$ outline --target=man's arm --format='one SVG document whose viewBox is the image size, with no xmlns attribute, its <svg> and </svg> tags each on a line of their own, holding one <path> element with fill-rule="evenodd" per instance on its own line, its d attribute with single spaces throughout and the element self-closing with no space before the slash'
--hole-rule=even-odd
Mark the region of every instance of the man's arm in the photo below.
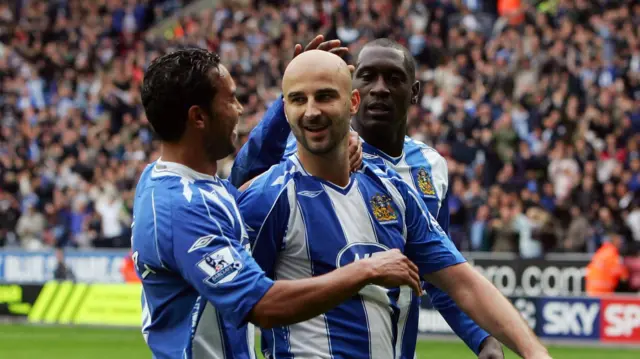
<svg viewBox="0 0 640 359">
<path fill-rule="evenodd" d="M 547 350 L 541 343 L 522 318 L 520 314 L 513 306 L 494 286 L 467 263 L 461 263 L 430 274 L 425 275 L 425 279 L 447 292 L 466 313 L 484 328 L 515 352 L 525 358 L 549 358 Z"/>
<path fill-rule="evenodd" d="M 443 317 L 457 336 L 461 338 L 470 349 L 476 354 L 480 353 L 490 334 L 479 326 L 465 313 L 457 306 L 451 297 L 441 290 L 430 283 L 425 282 L 424 288 L 428 293 L 433 306 Z M 448 185 L 445 185 L 443 197 L 441 201 L 441 205 L 438 212 L 437 221 L 445 233 L 449 236 L 449 227 L 450 215 L 448 201 L 449 198 Z M 433 171 L 440 170 L 443 178 L 448 178 L 447 164 L 445 158 L 439 157 L 443 160 L 436 163 L 439 165 L 431 167 Z"/>
<path fill-rule="evenodd" d="M 527 358 L 548 358 L 544 356 L 537 356 L 547 352 L 512 305 L 483 277 L 469 266 L 466 261 L 428 211 L 426 207 L 413 190 L 405 186 L 403 189 L 407 204 L 406 217 L 408 238 L 405 252 L 417 265 L 423 278 L 448 294 L 462 310 L 475 322 L 513 350 Z M 461 272 L 467 278 L 458 278 Z"/>
<path fill-rule="evenodd" d="M 451 297 L 437 287 L 426 281 L 425 289 L 428 293 L 434 307 L 443 317 L 452 329 L 456 335 L 462 339 L 465 343 L 475 354 L 479 354 L 481 350 L 481 345 L 490 335 L 473 321 L 473 320 L 458 307 Z"/>
<path fill-rule="evenodd" d="M 273 286 L 255 306 L 249 315 L 249 321 L 256 324 L 265 329 L 275 326 L 289 325 L 310 319 L 324 313 L 357 294 L 363 287 L 369 284 L 376 284 L 389 288 L 393 288 L 403 285 L 409 285 L 415 290 L 419 290 L 419 277 L 415 265 L 398 250 L 394 249 L 366 259 L 360 260 L 321 276 L 296 280 L 277 280 Z"/>
<path fill-rule="evenodd" d="M 274 281 L 269 279 L 241 244 L 240 239 L 235 237 L 234 224 L 227 211 L 219 203 L 214 194 L 197 189 L 189 202 L 173 203 L 171 207 L 172 230 L 172 266 L 184 279 L 217 308 L 224 318 L 237 327 L 245 324 L 247 320 L 266 328 L 277 325 L 288 325 L 315 317 L 357 293 L 364 285 L 377 284 L 391 288 L 403 285 L 419 288 L 420 279 L 415 265 L 398 251 L 355 263 L 319 277 L 293 281 Z"/>
<path fill-rule="evenodd" d="M 246 182 L 269 169 L 272 166 L 280 162 L 284 155 L 287 144 L 287 140 L 291 131 L 284 112 L 284 102 L 280 96 L 269 108 L 261 120 L 257 125 L 250 133 L 247 141 L 236 156 L 229 179 L 232 184 L 238 188 Z"/>
</svg>

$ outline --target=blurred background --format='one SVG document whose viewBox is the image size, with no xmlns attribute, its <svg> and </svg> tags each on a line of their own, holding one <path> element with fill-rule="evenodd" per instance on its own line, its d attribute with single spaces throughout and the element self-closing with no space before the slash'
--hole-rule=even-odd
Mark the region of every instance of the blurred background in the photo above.
<svg viewBox="0 0 640 359">
<path fill-rule="evenodd" d="M 179 48 L 196 46 L 217 52 L 234 77 L 245 113 L 239 124 L 238 149 L 269 106 L 280 94 L 280 79 L 297 43 L 305 44 L 318 34 L 340 41 L 351 50 L 350 63 L 365 43 L 379 37 L 391 37 L 407 47 L 419 63 L 415 74 L 422 84 L 421 98 L 409 113 L 408 135 L 437 149 L 448 161 L 452 241 L 515 304 L 539 335 L 550 338 L 588 339 L 592 341 L 640 343 L 640 13 L 640 3 L 629 0 L 309 0 L 238 1 L 206 0 L 0 0 L 0 315 L 35 322 L 86 322 L 92 310 L 102 310 L 93 324 L 139 325 L 139 288 L 122 296 L 135 298 L 127 316 L 108 305 L 86 303 L 92 291 L 108 295 L 122 289 L 119 283 L 137 282 L 127 258 L 135 184 L 144 166 L 160 155 L 139 98 L 143 72 L 154 57 Z M 420 327 L 423 333 L 449 333 L 448 327 L 426 302 Z M 590 323 L 577 315 L 579 306 L 599 308 Z M 228 177 L 233 160 L 233 155 L 219 163 L 219 176 Z M 560 303 L 566 310 L 547 317 L 546 306 Z M 121 313 L 123 322 L 110 323 L 105 313 Z"/>
</svg>

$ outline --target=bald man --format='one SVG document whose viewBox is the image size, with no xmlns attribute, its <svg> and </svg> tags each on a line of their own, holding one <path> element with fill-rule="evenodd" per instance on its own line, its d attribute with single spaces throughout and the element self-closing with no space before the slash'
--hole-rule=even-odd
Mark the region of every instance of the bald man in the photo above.
<svg viewBox="0 0 640 359">
<path fill-rule="evenodd" d="M 132 261 L 142 283 L 142 332 L 154 358 L 173 359 L 214 359 L 255 358 L 253 328 L 247 321 L 268 329 L 271 325 L 286 325 L 315 317 L 356 294 L 367 284 L 376 284 L 392 288 L 405 284 L 421 290 L 417 267 L 398 251 L 358 262 L 322 276 L 295 281 L 270 280 L 245 250 L 246 229 L 236 203 L 238 191 L 226 181 L 215 176 L 216 162 L 232 151 L 233 130 L 243 110 L 235 96 L 235 83 L 217 55 L 202 49 L 184 49 L 162 56 L 153 61 L 145 74 L 142 97 L 147 116 L 162 144 L 162 157 L 145 167 L 136 188 L 132 245 Z"/>
<path fill-rule="evenodd" d="M 373 164 L 365 159 L 361 170 L 351 174 L 347 156 L 347 139 L 350 118 L 359 110 L 360 93 L 352 88 L 350 72 L 343 60 L 327 52 L 308 51 L 293 59 L 285 72 L 283 80 L 284 110 L 298 145 L 298 152 L 244 186 L 238 202 L 248 228 L 249 240 L 255 260 L 272 279 L 302 279 L 324 274 L 353 262 L 397 248 L 416 264 L 422 277 L 449 293 L 459 306 L 486 329 L 526 358 L 548 358 L 546 351 L 509 302 L 485 279 L 470 267 L 440 227 L 416 192 L 391 169 Z M 394 358 L 399 289 L 388 290 L 370 284 L 345 303 L 326 313 L 304 322 L 263 331 L 262 346 L 266 357 L 326 358 Z"/>
</svg>

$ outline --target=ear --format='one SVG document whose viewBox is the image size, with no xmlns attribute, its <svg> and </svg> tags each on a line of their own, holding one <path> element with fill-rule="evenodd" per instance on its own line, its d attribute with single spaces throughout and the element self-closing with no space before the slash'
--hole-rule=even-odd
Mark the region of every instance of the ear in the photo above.
<svg viewBox="0 0 640 359">
<path fill-rule="evenodd" d="M 188 113 L 188 123 L 195 128 L 200 129 L 204 129 L 206 120 L 208 116 L 198 105 L 194 105 L 189 108 Z"/>
<path fill-rule="evenodd" d="M 360 94 L 358 90 L 354 89 L 351 94 L 350 114 L 353 116 L 358 112 L 361 100 Z"/>
<path fill-rule="evenodd" d="M 417 104 L 421 86 L 419 81 L 415 81 L 412 86 L 411 93 L 411 104 Z"/>
</svg>

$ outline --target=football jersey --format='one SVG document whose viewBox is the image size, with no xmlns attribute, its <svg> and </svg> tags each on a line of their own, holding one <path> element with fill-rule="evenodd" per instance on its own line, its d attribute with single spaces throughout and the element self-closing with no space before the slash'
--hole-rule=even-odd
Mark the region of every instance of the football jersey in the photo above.
<svg viewBox="0 0 640 359">
<path fill-rule="evenodd" d="M 351 175 L 349 185 L 342 187 L 308 174 L 299 161 L 296 154 L 257 178 L 237 200 L 245 220 L 254 258 L 271 279 L 299 279 L 322 275 L 353 262 L 393 248 L 399 249 L 417 265 L 422 276 L 465 261 L 418 196 L 398 175 L 365 162 L 363 169 Z M 291 357 L 308 358 L 395 358 L 400 291 L 369 284 L 351 299 L 326 313 L 304 322 L 263 332 L 263 349 L 266 357 L 283 358 Z"/>
<path fill-rule="evenodd" d="M 144 338 L 156 359 L 206 359 L 255 358 L 253 325 L 246 325 L 246 318 L 253 307 L 274 284 L 257 265 L 241 242 L 248 244 L 246 231 L 235 200 L 237 192 L 228 182 L 215 177 L 199 173 L 183 165 L 159 160 L 147 166 L 142 174 L 136 189 L 132 240 L 133 260 L 142 284 L 142 330 Z"/>
<path fill-rule="evenodd" d="M 363 141 L 363 158 L 370 163 L 391 168 L 399 174 L 406 184 L 416 191 L 431 213 L 437 220 L 443 230 L 448 233 L 449 221 L 449 212 L 447 200 L 448 186 L 448 170 L 446 160 L 434 149 L 407 136 L 404 142 L 402 156 L 395 158 L 390 156 Z M 237 187 L 279 162 L 283 161 L 297 152 L 296 140 L 292 134 L 284 113 L 283 100 L 278 100 L 270 107 L 256 127 L 250 134 L 247 143 L 240 150 L 234 163 L 230 179 Z M 489 335 L 464 313 L 447 294 L 426 282 L 425 287 L 434 306 L 442 315 L 457 335 L 478 355 L 481 344 Z M 411 294 L 411 289 L 403 288 L 399 304 L 401 308 L 399 315 L 398 326 L 397 358 L 410 359 L 414 357 L 419 321 L 420 298 Z"/>
</svg>

